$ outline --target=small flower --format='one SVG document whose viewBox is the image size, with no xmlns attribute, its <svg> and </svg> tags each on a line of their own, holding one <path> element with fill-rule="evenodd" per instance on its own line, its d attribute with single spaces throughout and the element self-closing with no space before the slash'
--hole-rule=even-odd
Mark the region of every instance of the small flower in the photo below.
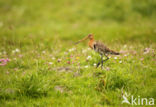
<svg viewBox="0 0 156 107">
<path fill-rule="evenodd" d="M 67 50 L 70 52 L 72 52 L 72 49 Z"/>
<path fill-rule="evenodd" d="M 148 54 L 149 53 L 151 49 L 149 48 L 145 48 L 144 50 L 144 54 Z"/>
<path fill-rule="evenodd" d="M 122 61 L 119 61 L 119 63 L 122 63 Z"/>
<path fill-rule="evenodd" d="M 76 57 L 77 61 L 80 57 Z"/>
<path fill-rule="evenodd" d="M 52 62 L 47 63 L 50 65 L 51 65 L 54 63 Z"/>
<path fill-rule="evenodd" d="M 69 54 L 67 53 L 69 52 L 64 52 L 65 55 Z"/>
<path fill-rule="evenodd" d="M 128 47 L 126 46 L 128 45 L 124 45 L 124 48 Z"/>
<path fill-rule="evenodd" d="M 76 48 L 72 48 L 67 51 L 71 52 L 75 50 L 75 49 Z"/>
<path fill-rule="evenodd" d="M 3 62 L 9 62 L 11 60 L 7 58 L 3 60 L 5 61 Z"/>
<path fill-rule="evenodd" d="M 50 59 L 54 60 L 57 58 L 53 57 Z"/>
<path fill-rule="evenodd" d="M 1 62 L 3 63 L 0 63 L 0 66 L 4 66 L 8 63 L 5 62 Z"/>
<path fill-rule="evenodd" d="M 1 55 L 2 55 L 1 51 L 0 54 Z"/>
<path fill-rule="evenodd" d="M 114 59 L 117 59 L 117 57 L 114 57 Z"/>
<path fill-rule="evenodd" d="M 109 60 L 111 57 L 112 56 L 108 56 Z"/>
<path fill-rule="evenodd" d="M 140 58 L 141 61 L 145 60 L 143 59 L 145 58 Z"/>
<path fill-rule="evenodd" d="M 7 58 L 5 59 L 0 59 L 0 66 L 4 66 L 8 63 L 7 62 L 11 61 Z"/>
<path fill-rule="evenodd" d="M 96 66 L 98 64 L 95 63 L 92 65 Z"/>
<path fill-rule="evenodd" d="M 15 50 L 17 53 L 20 52 L 20 51 L 17 47 Z"/>
<path fill-rule="evenodd" d="M 21 54 L 18 56 L 21 58 L 24 56 Z"/>
<path fill-rule="evenodd" d="M 14 51 L 13 49 L 12 52 L 13 54 L 21 52 L 20 51 L 17 47 Z"/>
<path fill-rule="evenodd" d="M 109 71 L 111 69 L 108 67 L 106 67 L 106 70 Z"/>
<path fill-rule="evenodd" d="M 47 51 L 42 51 L 43 54 L 47 53 L 45 52 Z"/>
<path fill-rule="evenodd" d="M 124 55 L 125 57 L 129 55 L 127 54 Z"/>
<path fill-rule="evenodd" d="M 104 60 L 105 60 L 105 57 L 101 58 Z"/>
<path fill-rule="evenodd" d="M 92 59 L 92 57 L 90 56 L 88 56 L 87 59 L 88 60 Z"/>
<path fill-rule="evenodd" d="M 14 50 L 12 50 L 13 55 L 16 51 Z"/>
<path fill-rule="evenodd" d="M 66 62 L 69 64 L 71 64 L 71 62 L 69 61 Z"/>
<path fill-rule="evenodd" d="M 4 56 L 6 53 L 6 51 L 3 51 Z"/>
<path fill-rule="evenodd" d="M 87 68 L 90 66 L 87 65 L 83 67 Z"/>
</svg>

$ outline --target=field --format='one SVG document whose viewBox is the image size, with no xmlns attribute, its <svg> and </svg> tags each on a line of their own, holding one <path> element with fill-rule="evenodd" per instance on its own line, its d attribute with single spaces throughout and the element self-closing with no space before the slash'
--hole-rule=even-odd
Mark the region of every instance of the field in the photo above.
<svg viewBox="0 0 156 107">
<path fill-rule="evenodd" d="M 150 98 L 156 99 L 156 19 L 156 0 L 150 0 L 101 0 L 99 1 L 93 0 L 32 0 L 0 0 L 0 106 L 3 107 L 81 107 L 126 106 L 132 106 L 130 104 L 122 103 L 123 99 L 123 95 L 129 95 L 128 100 L 131 101 L 131 96 L 138 98 L 136 102 L 138 105 L 138 99 L 145 98 L 149 99 Z M 100 59 L 100 55 L 89 48 L 87 41 L 86 41 L 74 46 L 74 43 L 91 33 L 94 34 L 96 40 L 100 40 L 107 46 L 112 49 L 121 53 L 120 55 L 109 55 L 110 59 L 104 63 L 104 67 L 103 69 L 95 67 Z M 149 103 L 143 105 L 149 105 Z"/>
</svg>

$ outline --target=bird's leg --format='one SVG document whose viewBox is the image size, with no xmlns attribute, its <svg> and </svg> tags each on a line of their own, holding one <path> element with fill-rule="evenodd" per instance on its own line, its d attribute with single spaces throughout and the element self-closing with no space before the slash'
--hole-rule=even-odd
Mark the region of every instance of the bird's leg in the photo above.
<svg viewBox="0 0 156 107">
<path fill-rule="evenodd" d="M 107 61 L 109 58 L 108 56 L 104 54 L 107 58 L 108 59 L 103 60 L 102 64 L 103 66 L 103 62 Z"/>
<path fill-rule="evenodd" d="M 108 56 L 104 54 L 107 58 L 108 59 L 103 60 L 103 56 L 102 55 L 101 66 L 101 70 L 103 67 L 103 62 L 107 61 L 109 58 Z"/>
<path fill-rule="evenodd" d="M 96 68 L 98 68 L 100 64 L 100 62 L 98 62 Z"/>
<path fill-rule="evenodd" d="M 96 68 L 98 68 L 101 63 L 102 65 L 103 55 L 101 55 L 101 61 L 98 62 Z"/>
<path fill-rule="evenodd" d="M 103 67 L 103 63 L 104 59 L 103 61 L 103 55 L 101 55 L 101 70 Z"/>
</svg>

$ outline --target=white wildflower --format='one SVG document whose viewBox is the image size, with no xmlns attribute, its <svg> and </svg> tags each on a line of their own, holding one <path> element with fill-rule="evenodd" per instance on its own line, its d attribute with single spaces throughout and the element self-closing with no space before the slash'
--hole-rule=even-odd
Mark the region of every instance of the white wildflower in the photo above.
<svg viewBox="0 0 156 107">
<path fill-rule="evenodd" d="M 4 56 L 6 53 L 6 51 L 3 51 Z"/>
<path fill-rule="evenodd" d="M 106 60 L 105 56 L 104 58 L 103 56 L 103 60 Z"/>
<path fill-rule="evenodd" d="M 15 52 L 19 53 L 17 52 L 19 52 L 21 51 L 17 48 L 16 47 Z"/>
<path fill-rule="evenodd" d="M 12 50 L 13 55 L 16 51 L 14 50 Z"/>
<path fill-rule="evenodd" d="M 49 62 L 49 65 L 52 65 L 53 63 L 54 62 Z"/>
<path fill-rule="evenodd" d="M 151 49 L 149 48 L 145 48 L 144 50 L 144 54 L 148 54 L 149 53 Z"/>
<path fill-rule="evenodd" d="M 125 57 L 129 55 L 127 54 L 124 55 Z"/>
<path fill-rule="evenodd" d="M 76 48 L 72 48 L 67 51 L 71 52 L 75 50 L 75 49 Z"/>
<path fill-rule="evenodd" d="M 92 57 L 90 56 L 88 56 L 87 59 L 88 60 L 92 59 Z"/>
<path fill-rule="evenodd" d="M 53 57 L 50 59 L 54 60 L 57 58 Z"/>
<path fill-rule="evenodd" d="M 114 57 L 114 59 L 117 59 L 117 57 Z"/>
<path fill-rule="evenodd" d="M 111 69 L 108 67 L 104 68 L 108 71 Z"/>
<path fill-rule="evenodd" d="M 72 52 L 72 49 L 67 50 L 70 52 Z"/>
<path fill-rule="evenodd" d="M 44 54 L 47 52 L 43 51 L 41 52 Z"/>
<path fill-rule="evenodd" d="M 119 63 L 122 63 L 122 61 L 119 61 Z"/>
<path fill-rule="evenodd" d="M 83 67 L 87 68 L 90 66 L 87 65 Z"/>
<path fill-rule="evenodd" d="M 124 45 L 124 48 L 128 47 L 126 46 L 128 45 Z"/>
<path fill-rule="evenodd" d="M 98 64 L 95 63 L 92 65 L 96 66 Z"/>
</svg>

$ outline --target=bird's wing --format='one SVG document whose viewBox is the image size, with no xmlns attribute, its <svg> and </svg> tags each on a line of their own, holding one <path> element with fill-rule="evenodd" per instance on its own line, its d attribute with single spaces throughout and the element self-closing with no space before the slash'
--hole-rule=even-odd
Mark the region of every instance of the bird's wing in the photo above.
<svg viewBox="0 0 156 107">
<path fill-rule="evenodd" d="M 94 45 L 94 49 L 95 48 L 103 52 L 109 52 L 111 50 L 105 46 L 101 41 L 96 41 Z"/>
<path fill-rule="evenodd" d="M 107 47 L 100 41 L 96 41 L 94 45 L 94 50 L 100 53 L 101 54 L 110 54 L 119 55 L 119 53 L 112 50 Z"/>
</svg>

